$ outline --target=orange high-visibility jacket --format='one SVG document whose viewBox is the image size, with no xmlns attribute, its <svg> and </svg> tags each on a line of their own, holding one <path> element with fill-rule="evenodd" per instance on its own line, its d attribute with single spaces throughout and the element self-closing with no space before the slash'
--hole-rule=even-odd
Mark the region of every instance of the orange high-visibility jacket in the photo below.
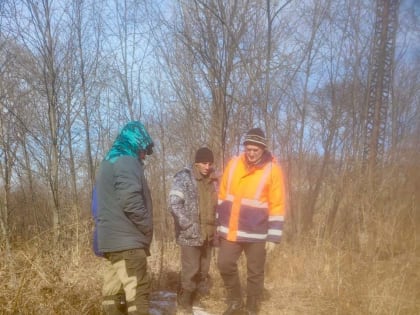
<svg viewBox="0 0 420 315">
<path fill-rule="evenodd" d="M 233 158 L 228 164 L 224 172 L 220 186 L 218 199 L 217 216 L 218 232 L 220 236 L 230 241 L 247 242 L 262 242 L 266 241 L 277 242 L 281 240 L 285 211 L 285 191 L 283 173 L 280 166 L 272 156 L 268 162 L 262 165 L 254 166 L 251 169 L 247 167 L 245 154 Z"/>
</svg>

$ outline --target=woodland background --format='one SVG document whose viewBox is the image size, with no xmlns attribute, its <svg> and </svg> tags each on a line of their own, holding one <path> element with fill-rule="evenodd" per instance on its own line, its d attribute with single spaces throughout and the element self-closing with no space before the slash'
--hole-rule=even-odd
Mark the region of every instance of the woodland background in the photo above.
<svg viewBox="0 0 420 315">
<path fill-rule="evenodd" d="M 281 163 L 287 175 L 288 199 L 287 223 L 283 242 L 269 258 L 263 314 L 420 314 L 420 63 L 420 4 L 414 0 L 304 0 L 181 0 L 177 1 L 115 0 L 19 0 L 0 0 L 0 252 L 0 314 L 98 314 L 100 309 L 101 270 L 103 261 L 91 253 L 90 197 L 96 169 L 121 127 L 129 120 L 140 120 L 146 125 L 155 142 L 155 153 L 146 160 L 146 172 L 153 196 L 155 236 L 150 261 L 154 290 L 176 291 L 178 264 L 171 219 L 167 211 L 167 195 L 171 177 L 179 168 L 189 164 L 196 149 L 204 144 L 214 150 L 219 173 L 231 156 L 240 153 L 243 134 L 254 126 L 262 127 L 268 136 L 269 148 Z M 373 122 L 383 134 L 372 138 L 369 104 L 375 60 L 375 26 L 377 7 L 391 3 L 398 8 L 398 22 L 391 52 L 391 68 L 389 90 L 380 90 L 388 96 L 381 106 L 383 115 Z M 223 309 L 224 292 L 217 271 L 213 268 L 214 288 L 209 299 L 210 310 L 219 314 Z"/>
</svg>

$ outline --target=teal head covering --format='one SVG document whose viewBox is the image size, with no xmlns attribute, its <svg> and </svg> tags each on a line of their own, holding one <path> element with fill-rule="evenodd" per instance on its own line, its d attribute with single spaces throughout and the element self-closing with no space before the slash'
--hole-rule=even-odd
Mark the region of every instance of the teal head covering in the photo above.
<svg viewBox="0 0 420 315">
<path fill-rule="evenodd" d="M 117 137 L 113 144 L 111 148 L 104 159 L 113 163 L 121 156 L 132 156 L 137 158 L 140 150 L 146 151 L 147 154 L 152 154 L 153 142 L 150 136 L 145 128 L 143 124 L 138 121 L 131 121 L 125 125 Z"/>
</svg>

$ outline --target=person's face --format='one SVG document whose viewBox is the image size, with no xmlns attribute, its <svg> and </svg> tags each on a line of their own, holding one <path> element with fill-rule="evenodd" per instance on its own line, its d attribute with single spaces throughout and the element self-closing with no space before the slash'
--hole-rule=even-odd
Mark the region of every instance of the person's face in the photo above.
<svg viewBox="0 0 420 315">
<path fill-rule="evenodd" d="M 145 150 L 139 150 L 138 155 L 139 159 L 143 161 L 144 159 L 145 161 L 146 155 L 147 155 Z"/>
<path fill-rule="evenodd" d="M 200 174 L 204 176 L 208 176 L 209 175 L 212 168 L 213 163 L 209 162 L 198 162 L 200 163 L 195 163 L 195 164 L 197 167 Z"/>
<path fill-rule="evenodd" d="M 250 164 L 253 164 L 259 161 L 263 155 L 264 149 L 259 146 L 250 144 L 247 144 L 245 147 L 245 154 L 247 159 Z"/>
<path fill-rule="evenodd" d="M 147 146 L 145 150 L 140 149 L 138 152 L 138 156 L 141 161 L 145 160 L 147 155 L 152 155 L 153 153 L 153 146 L 155 145 L 151 144 Z"/>
</svg>

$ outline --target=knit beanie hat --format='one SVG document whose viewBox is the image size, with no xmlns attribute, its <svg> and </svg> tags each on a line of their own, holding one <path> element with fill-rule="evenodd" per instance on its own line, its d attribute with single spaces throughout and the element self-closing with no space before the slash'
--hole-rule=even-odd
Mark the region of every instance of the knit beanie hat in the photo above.
<svg viewBox="0 0 420 315">
<path fill-rule="evenodd" d="M 206 147 L 202 147 L 196 151 L 195 158 L 195 163 L 203 163 L 208 162 L 213 163 L 214 161 L 214 159 L 212 151 Z"/>
<path fill-rule="evenodd" d="M 250 130 L 249 130 L 246 135 L 243 143 L 244 145 L 251 144 L 259 146 L 263 148 L 265 148 L 267 147 L 267 143 L 264 132 L 259 128 L 254 128 Z"/>
</svg>

